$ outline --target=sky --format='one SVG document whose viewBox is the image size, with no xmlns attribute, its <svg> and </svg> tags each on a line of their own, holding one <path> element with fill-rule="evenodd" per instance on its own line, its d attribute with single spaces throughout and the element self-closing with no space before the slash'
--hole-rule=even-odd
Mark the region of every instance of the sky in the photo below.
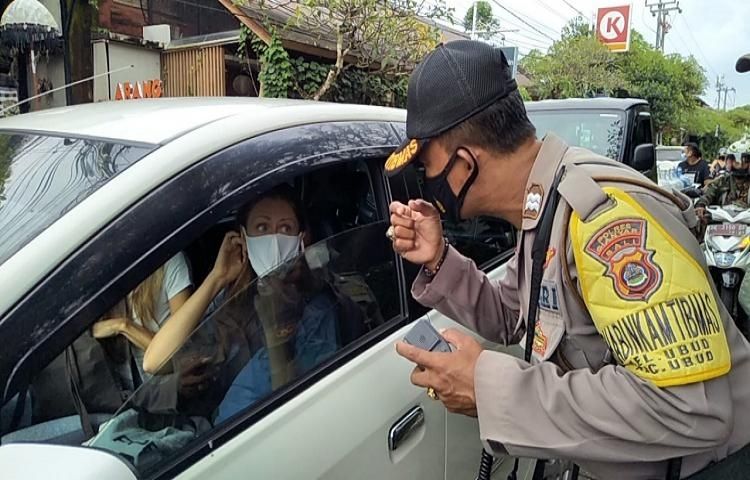
<svg viewBox="0 0 750 480">
<path fill-rule="evenodd" d="M 735 64 L 739 56 L 750 52 L 750 0 L 681 0 L 679 4 L 683 13 L 673 11 L 670 15 L 671 28 L 666 36 L 665 53 L 678 53 L 682 55 L 693 55 L 702 66 L 710 83 L 702 97 L 709 105 L 716 106 L 717 101 L 716 80 L 718 75 L 724 75 L 724 85 L 736 89 L 736 93 L 728 92 L 727 108 L 750 104 L 750 73 L 738 74 L 735 70 Z M 560 34 L 560 30 L 568 21 L 582 13 L 592 22 L 598 7 L 628 4 L 628 1 L 606 0 L 488 0 L 492 5 L 495 16 L 499 18 L 501 30 L 521 30 L 505 33 L 506 45 L 517 44 L 522 55 L 532 48 L 546 49 Z M 653 44 L 656 37 L 656 18 L 652 16 L 644 0 L 637 0 L 632 4 L 633 10 L 631 25 Z M 473 0 L 446 0 L 449 6 L 455 8 L 455 17 L 461 19 L 473 4 Z M 653 4 L 658 0 L 647 0 Z"/>
</svg>

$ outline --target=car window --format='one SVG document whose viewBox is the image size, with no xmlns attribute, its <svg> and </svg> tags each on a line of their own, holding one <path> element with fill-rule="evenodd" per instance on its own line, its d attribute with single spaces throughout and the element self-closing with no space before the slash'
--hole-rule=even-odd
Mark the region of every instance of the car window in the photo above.
<svg viewBox="0 0 750 480">
<path fill-rule="evenodd" d="M 645 144 L 653 143 L 651 127 L 651 120 L 648 114 L 644 113 L 643 115 L 638 115 L 635 127 L 634 138 L 634 146 Z"/>
<path fill-rule="evenodd" d="M 540 139 L 550 131 L 564 139 L 570 145 L 579 146 L 619 161 L 624 141 L 624 129 L 626 121 L 624 112 L 616 111 L 579 110 L 561 111 L 529 110 L 528 115 L 537 130 L 537 135 Z"/>
<path fill-rule="evenodd" d="M 106 141 L 16 133 L 0 133 L 0 265 L 64 214 L 150 151 L 151 147 L 128 145 Z"/>
<path fill-rule="evenodd" d="M 378 222 L 353 227 L 308 247 L 300 254 L 246 285 L 228 288 L 215 299 L 201 324 L 162 370 L 144 383 L 127 403 L 88 445 L 109 450 L 127 459 L 144 475 L 160 464 L 176 455 L 197 439 L 204 438 L 223 425 L 247 414 L 281 390 L 330 361 L 348 345 L 385 323 L 400 310 L 398 298 L 393 253 L 383 234 L 387 222 Z"/>
</svg>

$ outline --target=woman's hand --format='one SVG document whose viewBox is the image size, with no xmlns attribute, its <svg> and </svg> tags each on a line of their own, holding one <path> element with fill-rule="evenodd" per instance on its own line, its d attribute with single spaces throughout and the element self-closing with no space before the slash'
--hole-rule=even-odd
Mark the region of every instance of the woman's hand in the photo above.
<svg viewBox="0 0 750 480">
<path fill-rule="evenodd" d="M 236 281 L 242 272 L 247 259 L 245 241 L 242 235 L 235 231 L 230 231 L 225 236 L 221 245 L 212 273 L 219 282 L 222 288 Z"/>
<path fill-rule="evenodd" d="M 102 320 L 95 323 L 92 328 L 92 334 L 94 338 L 100 339 L 113 337 L 122 333 L 128 320 L 125 318 L 115 318 L 113 319 Z"/>
</svg>

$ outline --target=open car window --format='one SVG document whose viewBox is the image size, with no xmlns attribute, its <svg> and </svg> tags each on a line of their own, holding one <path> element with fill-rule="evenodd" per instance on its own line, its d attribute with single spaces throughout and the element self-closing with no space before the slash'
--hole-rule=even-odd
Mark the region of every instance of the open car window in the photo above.
<svg viewBox="0 0 750 480">
<path fill-rule="evenodd" d="M 266 275 L 220 293 L 214 300 L 198 328 L 157 374 L 147 379 L 110 421 L 102 425 L 98 433 L 87 445 L 108 450 L 130 461 L 142 475 L 146 475 L 196 442 L 204 442 L 218 426 L 249 414 L 258 406 L 273 401 L 275 393 L 303 380 L 311 373 L 322 368 L 351 343 L 400 315 L 401 305 L 393 251 L 385 236 L 386 222 L 380 221 L 348 230 L 307 247 L 303 252 Z"/>
</svg>

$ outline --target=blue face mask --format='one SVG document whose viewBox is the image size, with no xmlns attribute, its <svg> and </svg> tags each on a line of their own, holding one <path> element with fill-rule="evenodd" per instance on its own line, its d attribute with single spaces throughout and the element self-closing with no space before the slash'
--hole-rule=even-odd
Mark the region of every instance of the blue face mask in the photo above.
<svg viewBox="0 0 750 480">
<path fill-rule="evenodd" d="M 686 161 L 687 159 L 687 155 L 683 152 L 680 154 L 681 158 L 682 161 Z"/>
</svg>

